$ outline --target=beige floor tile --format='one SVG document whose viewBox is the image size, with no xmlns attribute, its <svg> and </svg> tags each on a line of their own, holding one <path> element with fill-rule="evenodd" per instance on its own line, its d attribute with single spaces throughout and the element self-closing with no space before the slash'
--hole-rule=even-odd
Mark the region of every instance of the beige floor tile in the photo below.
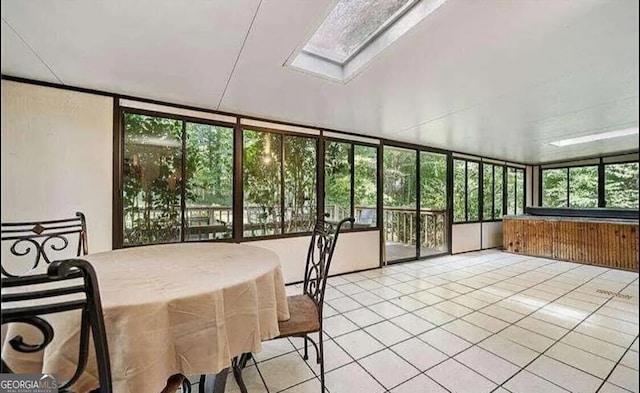
<svg viewBox="0 0 640 393">
<path fill-rule="evenodd" d="M 618 365 L 613 372 L 607 381 L 630 391 L 636 393 L 640 391 L 639 384 L 639 375 L 638 371 L 627 367 L 622 365 Z"/>
<path fill-rule="evenodd" d="M 418 336 L 421 340 L 450 356 L 452 356 L 468 348 L 473 344 L 441 328 L 437 328 Z"/>
<path fill-rule="evenodd" d="M 424 375 L 418 375 L 418 376 L 402 384 L 391 390 L 391 393 L 416 393 L 420 392 L 439 393 L 447 393 L 447 391 L 430 378 Z"/>
<path fill-rule="evenodd" d="M 360 366 L 356 363 L 352 363 L 350 364 L 327 373 L 325 377 L 327 387 L 331 393 L 380 393 L 385 391 L 385 388 L 374 379 Z"/>
<path fill-rule="evenodd" d="M 419 370 L 390 350 L 386 349 L 364 358 L 359 361 L 360 365 L 378 380 L 385 388 L 390 389 L 419 374 Z"/>
<path fill-rule="evenodd" d="M 568 391 L 541 378 L 533 374 L 523 370 L 515 376 L 504 385 L 510 392 L 515 393 L 569 393 Z"/>
<path fill-rule="evenodd" d="M 426 374 L 435 381 L 453 393 L 488 393 L 498 386 L 486 378 L 451 358 L 443 363 L 429 370 Z"/>
<path fill-rule="evenodd" d="M 553 383 L 573 392 L 590 393 L 595 392 L 601 384 L 602 380 L 570 366 L 543 355 L 525 369 Z"/>
<path fill-rule="evenodd" d="M 477 346 L 474 346 L 455 356 L 455 359 L 497 384 L 501 384 L 520 370 L 521 368 Z"/>
<path fill-rule="evenodd" d="M 424 371 L 447 359 L 447 355 L 439 351 L 421 340 L 417 338 L 413 338 L 392 346 L 391 349 L 421 371 Z"/>
<path fill-rule="evenodd" d="M 545 355 L 600 378 L 605 379 L 609 373 L 614 368 L 615 363 L 602 357 L 562 343 L 556 343 L 544 353 Z"/>
</svg>

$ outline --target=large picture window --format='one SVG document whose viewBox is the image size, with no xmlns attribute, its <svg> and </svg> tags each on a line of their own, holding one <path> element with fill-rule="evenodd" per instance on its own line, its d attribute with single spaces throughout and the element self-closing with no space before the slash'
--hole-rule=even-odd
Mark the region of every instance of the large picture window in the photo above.
<svg viewBox="0 0 640 393">
<path fill-rule="evenodd" d="M 581 166 L 564 168 L 542 169 L 542 205 L 549 207 L 558 207 L 589 208 L 598 207 L 598 167 L 594 165 L 592 166 Z"/>
<path fill-rule="evenodd" d="M 124 246 L 130 246 L 195 240 L 228 238 L 232 236 L 233 128 L 217 125 L 189 122 L 172 118 L 146 115 L 133 111 L 123 113 L 123 129 L 124 133 L 122 187 L 122 242 Z"/>
<path fill-rule="evenodd" d="M 316 216 L 316 189 L 317 139 L 311 137 L 283 134 L 275 132 L 246 129 L 243 132 L 243 211 L 244 218 L 243 233 L 245 237 L 277 235 L 292 233 L 310 232 Z"/>
</svg>

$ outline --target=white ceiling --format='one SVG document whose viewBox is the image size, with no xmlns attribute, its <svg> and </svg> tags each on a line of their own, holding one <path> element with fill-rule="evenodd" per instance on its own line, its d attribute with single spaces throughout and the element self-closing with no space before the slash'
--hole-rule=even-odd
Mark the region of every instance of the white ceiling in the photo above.
<svg viewBox="0 0 640 393">
<path fill-rule="evenodd" d="M 359 133 L 511 160 L 531 163 L 638 149 L 638 136 L 561 148 L 549 145 L 550 141 L 639 125 L 639 46 L 638 0 L 449 0 L 374 59 L 361 73 L 344 85 L 282 66 L 320 23 L 336 0 L 194 0 L 187 3 L 170 0 L 115 0 L 97 1 L 47 0 L 2 0 L 2 74 L 148 98 Z"/>
</svg>

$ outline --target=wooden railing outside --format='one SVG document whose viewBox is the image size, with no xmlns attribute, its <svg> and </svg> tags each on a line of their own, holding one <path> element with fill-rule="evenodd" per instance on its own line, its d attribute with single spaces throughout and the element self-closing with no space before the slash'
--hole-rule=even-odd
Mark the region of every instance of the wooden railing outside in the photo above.
<svg viewBox="0 0 640 393">
<path fill-rule="evenodd" d="M 232 236 L 233 210 L 231 206 L 214 206 L 188 205 L 186 209 L 186 235 L 188 240 L 200 240 L 230 238 Z M 417 216 L 415 209 L 387 207 L 382 211 L 386 242 L 406 245 L 416 245 Z M 447 217 L 446 210 L 438 210 L 422 209 L 419 215 L 421 226 L 419 237 L 420 247 L 440 251 L 446 251 L 446 239 Z M 246 206 L 244 210 L 244 218 L 243 229 L 246 236 L 259 236 L 265 234 L 280 234 L 279 212 L 277 208 L 265 219 L 265 210 L 259 206 Z M 285 229 L 290 232 L 292 228 L 299 232 L 304 232 L 306 228 L 310 230 L 315 218 L 313 210 L 309 208 L 295 213 L 287 211 L 285 217 Z M 129 210 L 124 218 L 125 227 L 132 227 L 134 222 L 144 217 L 152 221 L 160 220 L 165 221 L 175 220 L 175 226 L 179 229 L 179 216 L 169 219 L 165 210 L 154 210 L 148 211 L 142 209 L 134 212 Z M 375 227 L 377 222 L 377 210 L 375 206 L 355 206 L 354 211 L 356 229 Z M 350 214 L 349 209 L 338 205 L 326 205 L 325 210 L 331 218 L 342 219 Z"/>
<path fill-rule="evenodd" d="M 416 245 L 416 231 L 417 219 L 416 210 L 403 208 L 385 207 L 384 212 L 385 239 L 387 243 L 394 243 L 406 245 Z M 446 210 L 440 210 L 422 209 L 419 214 L 420 224 L 420 247 L 437 251 L 446 251 L 447 246 L 446 242 L 447 214 Z"/>
</svg>

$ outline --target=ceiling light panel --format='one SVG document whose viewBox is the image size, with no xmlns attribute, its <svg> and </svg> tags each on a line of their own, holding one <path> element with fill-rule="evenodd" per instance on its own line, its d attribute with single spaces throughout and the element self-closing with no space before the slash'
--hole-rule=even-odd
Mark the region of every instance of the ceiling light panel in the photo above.
<svg viewBox="0 0 640 393">
<path fill-rule="evenodd" d="M 557 147 L 561 147 L 592 142 L 616 138 L 638 134 L 639 130 L 637 126 L 636 128 L 631 128 L 612 131 L 609 132 L 599 133 L 583 136 L 561 140 L 552 142 L 550 144 Z"/>
</svg>

